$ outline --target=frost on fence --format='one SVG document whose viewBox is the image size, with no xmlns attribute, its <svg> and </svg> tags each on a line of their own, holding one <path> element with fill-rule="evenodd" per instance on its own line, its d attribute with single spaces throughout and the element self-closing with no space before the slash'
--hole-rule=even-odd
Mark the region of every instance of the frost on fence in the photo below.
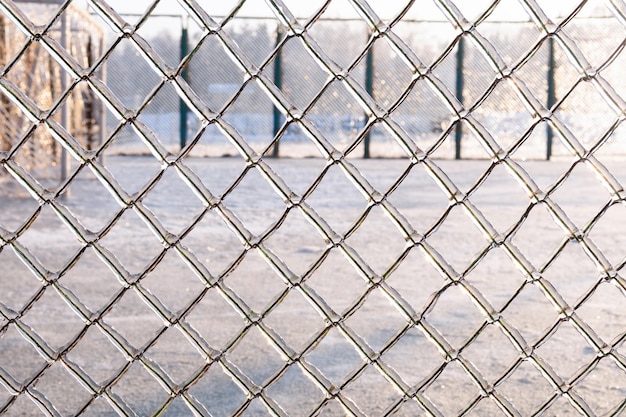
<svg viewBox="0 0 626 417">
<path fill-rule="evenodd" d="M 241 1 L 225 17 L 209 2 L 155 0 L 140 16 L 123 16 L 102 0 L 84 2 L 60 1 L 0 1 L 0 332 L 0 415 L 433 415 L 619 415 L 626 407 L 624 280 L 624 164 L 612 157 L 621 146 L 624 115 L 623 48 L 626 37 L 626 5 L 620 1 L 574 3 L 555 12 L 553 2 L 501 0 L 474 10 L 464 2 L 437 0 L 430 4 L 352 0 L 320 2 Z M 186 54 L 181 57 L 147 27 L 173 8 L 193 30 Z M 183 107 L 187 112 L 183 149 L 171 146 L 168 113 Z M 247 24 L 265 43 L 251 44 L 236 22 L 252 14 L 273 15 L 273 27 Z M 271 156 L 293 141 L 318 158 L 278 159 Z M 329 36 L 335 9 L 354 14 L 340 34 Z M 377 143 L 381 154 L 403 155 L 394 159 L 360 159 L 366 143 Z M 527 160 L 537 148 L 562 157 L 549 162 Z M 232 157 L 200 158 L 219 145 Z M 467 162 L 442 159 L 455 153 L 478 158 Z M 130 143 L 137 148 L 124 157 L 118 147 Z M 415 22 L 429 12 L 429 22 Z"/>
</svg>

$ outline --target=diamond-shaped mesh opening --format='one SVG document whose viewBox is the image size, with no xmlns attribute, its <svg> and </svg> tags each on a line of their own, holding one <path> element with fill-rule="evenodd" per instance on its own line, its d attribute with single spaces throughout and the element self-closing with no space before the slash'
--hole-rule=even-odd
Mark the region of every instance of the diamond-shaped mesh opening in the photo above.
<svg viewBox="0 0 626 417">
<path fill-rule="evenodd" d="M 61 148 L 58 142 L 54 140 L 49 130 L 44 125 L 39 125 L 25 132 L 24 141 L 19 141 L 19 146 L 15 148 L 14 160 L 22 167 L 33 177 L 43 185 L 51 187 L 59 186 L 59 181 L 55 172 L 58 168 Z"/>
<path fill-rule="evenodd" d="M 43 394 L 50 400 L 52 404 L 58 404 L 54 407 L 60 412 L 66 415 L 76 415 L 82 410 L 91 398 L 90 393 L 85 390 L 68 372 L 60 363 L 56 363 L 46 370 L 43 376 L 39 378 L 34 386 L 35 389 Z"/>
<path fill-rule="evenodd" d="M 325 242 L 319 235 L 315 229 L 303 215 L 297 211 L 291 210 L 279 229 L 266 241 L 266 246 L 279 256 L 287 265 L 291 271 L 300 276 L 306 273 L 322 256 L 326 248 Z M 301 238 L 300 232 L 307 229 L 306 241 L 302 240 L 300 247 L 292 247 L 291 242 L 297 238 Z"/>
<path fill-rule="evenodd" d="M 237 384 L 233 380 L 229 374 L 221 367 L 219 363 L 213 363 L 205 374 L 189 389 L 189 393 L 195 397 L 212 415 L 230 415 L 239 408 L 246 398 L 245 394 Z"/>
<path fill-rule="evenodd" d="M 617 48 L 620 41 L 626 34 L 626 30 L 616 19 L 606 7 L 598 2 L 591 2 L 583 6 L 581 12 L 565 25 L 564 32 L 575 42 L 589 62 L 595 67 L 599 67 L 609 59 L 609 55 Z M 601 25 L 583 16 L 598 14 L 605 16 Z"/>
<path fill-rule="evenodd" d="M 198 217 L 203 210 L 203 204 L 189 188 L 179 174 L 172 169 L 168 169 L 163 174 L 159 181 L 145 196 L 142 201 L 148 209 L 154 213 L 168 231 L 178 234 L 185 228 L 189 226 L 187 222 Z M 172 212 L 170 205 L 173 200 L 177 205 L 176 209 Z"/>
<path fill-rule="evenodd" d="M 202 78 L 190 78 L 190 85 L 196 94 L 205 102 L 208 107 L 214 111 L 221 110 L 235 95 L 241 87 L 241 83 L 243 80 L 243 74 L 237 66 L 229 57 L 217 35 L 208 35 L 202 39 L 188 63 L 188 69 L 190 73 L 197 74 L 203 74 Z"/>
<path fill-rule="evenodd" d="M 487 383 L 494 385 L 515 363 L 519 357 L 519 353 L 515 348 L 511 341 L 501 329 L 492 324 L 484 328 L 477 336 L 470 345 L 465 348 L 462 353 L 463 357 L 471 362 L 485 379 Z"/>
<path fill-rule="evenodd" d="M 0 367 L 14 379 L 19 383 L 29 383 L 42 373 L 47 367 L 45 359 L 41 357 L 35 347 L 26 340 L 15 325 L 8 324 L 3 326 L 3 331 L 0 338 L 0 345 L 2 348 L 0 351 Z"/>
<path fill-rule="evenodd" d="M 286 61 L 295 60 L 303 63 L 304 71 L 300 68 L 292 67 L 288 66 L 282 70 L 281 84 L 280 87 L 283 92 L 298 109 L 304 109 L 308 107 L 325 83 L 328 77 L 328 75 L 316 62 L 306 49 L 306 45 L 301 38 L 288 38 L 282 46 L 280 51 L 281 55 L 281 59 Z M 272 78 L 274 77 L 273 72 L 278 64 L 275 57 L 265 71 L 272 73 Z"/>
<path fill-rule="evenodd" d="M 367 203 L 363 196 L 350 180 L 346 176 L 340 167 L 333 165 L 326 171 L 317 186 L 307 198 L 307 203 L 311 205 L 316 212 L 321 215 L 333 230 L 338 233 L 344 233 L 357 221 L 363 210 L 365 210 Z M 339 195 L 341 202 L 339 208 L 336 202 Z M 336 194 L 339 189 L 341 194 Z"/>
<path fill-rule="evenodd" d="M 272 102 L 265 92 L 260 84 L 253 79 L 246 83 L 229 104 L 225 110 L 223 115 L 223 119 L 237 129 L 238 132 L 256 152 L 263 153 L 270 144 L 273 134 L 273 126 L 272 121 L 264 115 L 270 112 L 273 107 Z"/>
<path fill-rule="evenodd" d="M 547 401 L 553 393 L 553 389 L 548 382 L 542 376 L 539 370 L 528 361 L 523 361 L 514 370 L 509 378 L 498 387 L 498 392 L 510 401 L 517 411 L 523 415 L 531 414 L 539 410 L 543 404 Z M 519 387 L 524 387 L 520 392 Z"/>
<path fill-rule="evenodd" d="M 476 118 L 487 131 L 490 132 L 501 148 L 508 149 L 521 138 L 532 123 L 532 114 L 528 113 L 523 102 L 517 96 L 514 83 L 505 81 L 496 83 L 495 87 L 488 96 L 473 113 Z"/>
<path fill-rule="evenodd" d="M 363 360 L 354 348 L 338 330 L 332 328 L 315 348 L 307 354 L 306 359 L 314 366 L 335 386 L 341 386 L 346 379 L 354 371 L 361 368 L 363 364 Z"/>
<path fill-rule="evenodd" d="M 519 293 L 507 307 L 503 312 L 503 316 L 516 328 L 529 345 L 553 325 L 557 318 L 557 313 L 555 309 L 538 286 L 530 284 L 523 287 Z M 529 315 L 528 307 L 532 303 L 533 308 Z"/>
<path fill-rule="evenodd" d="M 593 369 L 578 385 L 575 390 L 589 405 L 592 410 L 597 414 L 609 413 L 619 405 L 623 403 L 625 396 L 624 389 L 626 382 L 626 376 L 622 367 L 611 357 L 606 357 L 601 360 L 597 364 Z"/>
<path fill-rule="evenodd" d="M 278 381 L 271 385 L 267 390 L 268 396 L 275 400 L 288 415 L 299 416 L 305 416 L 310 415 L 324 398 L 322 391 L 306 376 L 299 366 L 291 365 Z"/>
<path fill-rule="evenodd" d="M 403 237 L 395 225 L 390 223 L 382 208 L 377 207 L 373 207 L 357 231 L 346 240 L 379 275 L 383 275 L 405 248 L 405 242 Z M 382 243 L 388 250 L 384 255 L 380 253 L 379 248 Z M 370 238 L 375 234 L 379 235 L 375 241 Z"/>
<path fill-rule="evenodd" d="M 175 252 L 169 251 L 159 263 L 155 269 L 142 279 L 142 285 L 158 298 L 170 311 L 177 312 L 183 309 L 198 297 L 200 293 L 205 287 L 202 282 L 194 272 Z"/>
<path fill-rule="evenodd" d="M 426 317 L 429 323 L 439 330 L 442 334 L 454 347 L 459 348 L 465 344 L 466 340 L 476 332 L 483 323 L 484 319 L 474 304 L 472 304 L 468 296 L 457 286 L 451 286 L 444 291 L 435 301 L 434 305 L 428 313 Z"/>
<path fill-rule="evenodd" d="M 388 199 L 394 206 L 400 210 L 403 214 L 419 232 L 423 233 L 430 229 L 445 211 L 448 207 L 449 201 L 438 185 L 428 173 L 422 165 L 415 165 L 410 167 L 410 170 L 403 176 L 402 181 L 388 194 Z"/>
<path fill-rule="evenodd" d="M 324 322 L 320 316 L 307 299 L 300 293 L 292 290 L 287 295 L 275 309 L 264 319 L 264 323 L 276 331 L 281 338 L 294 350 L 299 350 L 308 347 L 325 328 Z M 301 317 L 299 321 L 290 320 L 293 316 Z"/>
<path fill-rule="evenodd" d="M 433 402 L 439 411 L 445 415 L 458 414 L 468 407 L 472 399 L 478 395 L 478 388 L 472 382 L 462 368 L 457 362 L 449 362 L 433 384 L 425 391 L 425 395 Z"/>
<path fill-rule="evenodd" d="M 364 48 L 365 48 L 368 36 L 367 27 L 362 20 L 347 21 L 345 25 L 338 26 L 329 21 L 324 19 L 325 16 L 341 15 L 356 18 L 358 14 L 354 7 L 346 0 L 338 0 L 330 3 L 329 7 L 324 10 L 320 17 L 311 27 L 308 31 L 332 61 L 336 62 L 341 68 L 346 69 L 350 66 Z M 343 35 L 344 42 L 338 42 L 335 40 L 339 30 Z"/>
<path fill-rule="evenodd" d="M 504 233 L 517 223 L 528 207 L 529 203 L 528 197 L 519 184 L 505 167 L 498 165 L 489 174 L 489 175 L 476 191 L 471 194 L 471 200 L 481 211 L 481 212 L 498 231 Z M 509 190 L 507 194 L 503 195 L 501 191 L 495 192 L 491 190 L 501 190 L 503 189 Z M 503 198 L 508 202 L 505 206 L 500 203 Z"/>
<path fill-rule="evenodd" d="M 271 306 L 274 300 L 284 292 L 286 288 L 285 284 L 277 274 L 272 269 L 262 257 L 258 250 L 247 253 L 243 259 L 232 272 L 228 274 L 224 281 L 226 285 L 234 290 L 238 295 L 254 312 L 259 313 L 263 312 Z"/>
<path fill-rule="evenodd" d="M 280 218 L 283 213 L 285 206 L 279 195 L 275 193 L 270 184 L 264 179 L 262 174 L 259 169 L 250 169 L 241 177 L 237 184 L 236 188 L 232 189 L 224 199 L 224 203 L 241 219 L 246 227 L 255 235 L 260 235 L 271 228 L 273 224 Z"/>
<path fill-rule="evenodd" d="M 411 328 L 389 349 L 385 353 L 383 357 L 384 362 L 394 369 L 405 383 L 414 386 L 423 382 L 438 368 L 443 364 L 443 357 L 437 349 L 419 329 L 415 328 Z"/>
<path fill-rule="evenodd" d="M 331 309 L 338 313 L 344 311 L 355 303 L 367 289 L 367 284 L 352 265 L 339 250 L 334 249 L 325 257 L 323 262 L 320 267 L 308 277 L 306 282 L 315 292 L 321 296 Z"/>
<path fill-rule="evenodd" d="M 406 323 L 399 311 L 394 308 L 381 290 L 375 290 L 370 293 L 357 312 L 349 317 L 346 323 L 362 337 L 367 343 L 371 347 L 376 351 L 381 351 L 383 347 L 392 342 L 397 334 L 405 327 Z M 380 311 L 386 312 L 382 317 Z"/>
<path fill-rule="evenodd" d="M 46 340 L 52 348 L 58 350 L 78 337 L 83 328 L 83 324 L 62 297 L 49 287 L 41 296 L 36 304 L 34 304 L 22 318 L 23 322 L 35 330 L 37 334 Z"/>
<path fill-rule="evenodd" d="M 466 281 L 478 289 L 492 306 L 499 311 L 514 297 L 525 281 L 525 278 L 521 271 L 517 268 L 502 248 L 495 248 L 490 250 L 480 262 L 465 278 Z"/>
<path fill-rule="evenodd" d="M 74 346 L 70 352 L 66 355 L 67 359 L 81 367 L 85 373 L 97 383 L 103 383 L 106 381 L 111 381 L 118 373 L 123 368 L 128 364 L 127 360 L 119 350 L 111 344 L 106 334 L 94 326 L 91 326 L 85 333 L 78 344 Z"/>
<path fill-rule="evenodd" d="M 134 212 L 126 209 L 117 221 L 100 242 L 104 248 L 112 252 L 113 256 L 117 258 L 121 263 L 121 267 L 135 274 L 139 274 L 145 271 L 163 252 L 163 248 L 152 232 L 140 217 Z M 129 240 L 134 243 L 128 244 Z"/>
<path fill-rule="evenodd" d="M 19 1 L 0 4 L 0 414 L 15 415 L 417 415 L 618 415 L 624 407 L 623 244 L 625 83 L 622 75 L 626 9 L 616 2 L 434 1 L 334 0 L 330 2 L 261 1 L 121 3 L 94 1 Z"/>
<path fill-rule="evenodd" d="M 555 112 L 556 116 L 565 123 L 572 132 L 576 139 L 587 149 L 591 149 L 616 120 L 616 113 L 602 96 L 602 92 L 597 90 L 590 82 L 582 82 L 577 85 Z M 587 114 L 580 111 L 581 108 L 593 108 L 595 113 Z"/>
<path fill-rule="evenodd" d="M 394 403 L 401 395 L 391 387 L 388 382 L 374 367 L 370 365 L 363 372 L 359 374 L 358 378 L 345 388 L 344 393 L 349 398 L 360 397 L 355 402 L 357 406 L 360 410 L 368 415 L 376 415 L 384 414 Z"/>
<path fill-rule="evenodd" d="M 252 61 L 254 65 L 259 67 L 265 62 L 273 48 L 274 44 L 273 27 L 264 19 L 242 19 L 240 20 L 235 18 L 223 27 L 222 33 L 228 35 L 237 45 L 245 56 Z M 240 16 L 249 17 L 254 15 L 269 16 L 273 14 L 272 10 L 265 2 L 257 0 L 251 0 L 240 4 L 235 16 Z"/>
<path fill-rule="evenodd" d="M 588 167 L 578 163 L 573 169 L 566 182 L 561 185 L 553 194 L 554 199 L 573 221 L 581 228 L 590 221 L 593 215 L 598 213 L 603 206 L 609 202 L 610 195 L 608 191 Z M 576 197 L 583 187 L 585 198 L 582 200 Z M 572 187 L 577 187 L 575 192 Z"/>
<path fill-rule="evenodd" d="M 575 305 L 576 301 L 588 292 L 599 279 L 597 268 L 578 244 L 570 242 L 563 248 L 558 256 L 542 274 L 550 282 L 569 305 Z"/>
<path fill-rule="evenodd" d="M 595 351 L 583 338 L 574 326 L 568 322 L 561 323 L 555 333 L 543 344 L 536 350 L 537 354 L 550 364 L 557 373 L 565 382 L 576 374 L 575 373 L 589 364 L 594 359 Z"/>
<path fill-rule="evenodd" d="M 12 82 L 41 110 L 50 110 L 53 104 L 63 92 L 58 81 L 61 77 L 62 70 L 56 61 L 47 58 L 42 45 L 38 42 L 33 42 L 28 45 L 10 71 L 6 79 Z M 42 87 L 42 82 L 53 84 L 57 84 L 55 89 L 48 90 Z"/>
<path fill-rule="evenodd" d="M 45 205 L 39 212 L 37 218 L 25 232 L 20 236 L 18 241 L 37 257 L 38 260 L 48 269 L 52 271 L 58 271 L 64 269 L 65 266 L 74 259 L 81 247 L 81 245 L 66 226 L 57 215 L 52 207 Z"/>
<path fill-rule="evenodd" d="M 397 269 L 393 271 L 387 276 L 386 281 L 413 309 L 418 314 L 422 313 L 427 307 L 432 296 L 440 291 L 445 284 L 440 274 L 428 261 L 424 254 L 414 247 L 399 265 Z"/>
<path fill-rule="evenodd" d="M 70 186 L 65 192 L 62 204 L 67 207 L 83 226 L 92 231 L 100 231 L 104 229 L 121 210 L 120 205 L 101 182 L 95 181 L 93 173 L 86 169 L 81 169 L 74 178 Z"/>
<path fill-rule="evenodd" d="M 361 129 L 364 123 L 364 114 L 362 108 L 342 81 L 334 80 L 326 85 L 317 99 L 309 108 L 307 114 L 307 118 L 336 149 L 345 150 L 354 143 L 356 137 L 356 133 Z"/>
<path fill-rule="evenodd" d="M 215 211 L 211 210 L 206 213 L 198 223 L 186 234 L 181 242 L 185 247 L 189 248 L 198 260 L 212 273 L 216 275 L 223 273 L 239 260 L 243 253 L 243 248 L 240 241 L 233 233 Z"/>
<path fill-rule="evenodd" d="M 626 256 L 626 252 L 622 249 L 623 247 L 621 240 L 623 235 L 623 227 L 626 226 L 617 219 L 623 218 L 624 211 L 626 207 L 622 204 L 615 204 L 610 207 L 593 227 L 589 235 L 596 245 L 600 247 L 607 258 L 614 266 L 623 261 Z"/>
<path fill-rule="evenodd" d="M 43 287 L 42 283 L 28 268 L 22 261 L 10 246 L 4 246 L 0 252 L 0 265 L 2 265 L 2 286 L 3 290 L 0 296 L 0 300 L 5 306 L 19 312 L 32 298 L 39 294 Z"/>
<path fill-rule="evenodd" d="M 162 368 L 175 383 L 181 385 L 195 375 L 195 372 L 200 369 L 205 365 L 206 361 L 177 328 L 170 328 L 161 335 L 156 343 L 150 347 L 144 356 L 154 361 Z"/>
<path fill-rule="evenodd" d="M 473 225 L 471 220 L 464 209 L 458 206 L 454 206 L 443 220 L 438 226 L 433 234 L 429 236 L 428 241 L 435 249 L 443 255 L 455 270 L 462 271 L 466 269 L 477 255 L 485 248 L 486 244 L 485 240 L 478 229 Z"/>
<path fill-rule="evenodd" d="M 270 382 L 272 376 L 276 374 L 284 365 L 284 361 L 280 354 L 270 345 L 260 329 L 253 327 L 246 333 L 242 337 L 228 352 L 226 357 L 248 378 L 257 386 L 261 386 Z"/>
<path fill-rule="evenodd" d="M 598 336 L 608 343 L 612 341 L 624 332 L 624 326 L 621 321 L 622 314 L 613 312 L 614 307 L 624 302 L 624 294 L 622 289 L 613 283 L 601 282 L 594 290 L 590 297 L 583 305 L 578 308 L 577 312 L 594 330 Z"/>
<path fill-rule="evenodd" d="M 517 245 L 526 258 L 538 268 L 548 261 L 550 256 L 560 245 L 565 238 L 565 234 L 561 228 L 556 224 L 549 210 L 543 203 L 532 207 L 524 222 L 517 230 L 513 238 L 513 242 Z M 533 239 L 529 236 L 534 236 L 540 231 L 541 235 L 541 239 Z"/>
<path fill-rule="evenodd" d="M 448 127 L 452 117 L 449 109 L 426 80 L 421 79 L 414 83 L 408 93 L 398 104 L 395 108 L 390 118 L 400 126 L 415 142 L 422 150 L 427 150 L 436 144 L 441 135 L 442 131 Z"/>
<path fill-rule="evenodd" d="M 140 362 L 134 362 L 130 366 L 121 379 L 117 381 L 111 388 L 111 392 L 120 398 L 128 408 L 137 414 L 149 415 L 155 413 L 158 409 L 161 403 L 165 401 L 167 397 L 167 393 L 157 382 Z"/>
<path fill-rule="evenodd" d="M 212 347 L 216 349 L 223 349 L 231 343 L 237 337 L 244 327 L 245 324 L 241 318 L 228 302 L 228 300 L 216 289 L 210 289 L 204 296 L 186 316 L 184 321 L 201 334 L 203 339 Z"/>
<path fill-rule="evenodd" d="M 119 297 L 114 307 L 109 311 L 103 319 L 104 322 L 110 326 L 130 344 L 130 346 L 138 349 L 152 342 L 161 331 L 162 323 L 154 313 L 133 290 L 129 290 Z"/>
<path fill-rule="evenodd" d="M 529 50 L 535 46 L 541 35 L 541 31 L 530 23 L 525 21 L 528 16 L 523 7 L 518 1 L 506 0 L 498 3 L 493 11 L 478 27 L 478 31 L 492 43 L 505 63 L 509 66 L 513 66 L 519 63 Z M 499 22 L 502 19 L 514 15 L 520 22 L 512 22 L 505 30 Z M 516 42 L 510 42 L 514 38 Z"/>
</svg>

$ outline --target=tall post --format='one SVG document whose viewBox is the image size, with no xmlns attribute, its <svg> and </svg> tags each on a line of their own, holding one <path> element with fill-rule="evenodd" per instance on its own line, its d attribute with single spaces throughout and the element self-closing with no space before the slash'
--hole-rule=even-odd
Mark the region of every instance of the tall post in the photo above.
<svg viewBox="0 0 626 417">
<path fill-rule="evenodd" d="M 188 106 L 182 98 L 179 101 L 179 130 L 180 148 L 182 149 L 186 146 L 187 138 L 187 120 Z M 188 24 L 187 17 L 182 18 L 181 27 L 180 52 L 180 57 L 181 63 L 188 53 Z M 182 80 L 188 81 L 188 68 L 185 66 L 181 73 Z"/>
<path fill-rule="evenodd" d="M 374 65 L 374 44 L 372 43 L 366 54 L 365 87 L 366 91 L 373 99 L 374 95 L 373 87 Z M 370 159 L 370 153 L 371 130 L 366 133 L 364 140 L 364 159 Z M 368 116 L 366 113 L 366 120 Z"/>
<path fill-rule="evenodd" d="M 551 111 L 556 102 L 555 83 L 555 68 L 554 45 L 554 39 L 552 36 L 548 38 L 548 62 L 547 85 L 547 108 Z M 553 140 L 554 134 L 553 130 L 549 123 L 547 123 L 546 132 L 546 160 L 550 160 L 552 155 Z"/>
<path fill-rule="evenodd" d="M 272 157 L 279 157 L 279 139 L 276 137 L 280 129 L 282 118 L 281 113 L 275 105 L 273 108 L 273 134 L 275 141 L 272 151 Z M 274 83 L 280 90 L 282 87 L 282 48 L 277 50 L 273 68 L 274 72 Z M 277 24 L 276 34 L 275 47 L 278 48 L 282 39 L 282 29 L 280 23 Z"/>
<path fill-rule="evenodd" d="M 456 96 L 459 102 L 463 104 L 464 77 L 463 72 L 464 66 L 465 44 L 465 40 L 462 35 L 459 40 L 456 58 L 457 58 L 456 77 Z M 455 159 L 460 160 L 461 158 L 461 142 L 463 133 L 462 122 L 460 121 L 456 124 L 455 135 Z"/>
<path fill-rule="evenodd" d="M 93 150 L 96 146 L 96 140 L 94 134 L 94 127 L 96 122 L 95 117 L 95 95 L 91 89 L 88 89 L 84 103 L 84 120 L 86 140 L 86 145 L 88 150 Z M 88 67 L 92 66 L 94 61 L 92 39 L 91 35 L 89 35 L 86 50 L 86 61 Z"/>
</svg>

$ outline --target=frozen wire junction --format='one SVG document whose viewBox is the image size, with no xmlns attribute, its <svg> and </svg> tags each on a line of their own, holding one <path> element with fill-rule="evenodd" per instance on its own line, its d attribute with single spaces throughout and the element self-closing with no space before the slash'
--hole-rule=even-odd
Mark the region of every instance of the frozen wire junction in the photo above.
<svg viewBox="0 0 626 417">
<path fill-rule="evenodd" d="M 569 2 L 556 12 L 552 2 L 500 0 L 472 9 L 467 2 L 385 2 L 357 0 L 305 2 L 270 0 L 233 2 L 230 13 L 217 12 L 211 2 L 146 1 L 144 14 L 126 16 L 103 0 L 30 2 L 0 1 L 0 129 L 0 415 L 123 415 L 433 416 L 620 415 L 626 407 L 624 277 L 626 229 L 624 199 L 623 127 L 626 91 L 623 79 L 626 4 L 618 0 Z M 180 34 L 158 32 L 165 18 L 179 23 Z M 343 21 L 331 20 L 340 9 Z"/>
</svg>

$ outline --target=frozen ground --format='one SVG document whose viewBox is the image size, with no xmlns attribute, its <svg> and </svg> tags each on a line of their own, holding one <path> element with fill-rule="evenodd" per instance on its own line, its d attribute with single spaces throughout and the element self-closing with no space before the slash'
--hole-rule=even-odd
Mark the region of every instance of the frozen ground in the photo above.
<svg viewBox="0 0 626 417">
<path fill-rule="evenodd" d="M 470 361 L 502 400 L 521 415 L 531 415 L 547 404 L 542 416 L 580 415 L 565 396 L 559 396 L 530 359 L 526 361 L 497 324 L 490 324 L 463 288 L 446 281 L 418 247 L 411 247 L 379 206 L 364 215 L 368 203 L 335 165 L 329 169 L 306 201 L 329 223 L 396 294 L 428 328 L 433 327 L 460 358 L 442 366 L 447 359 L 421 325 L 414 327 L 379 287 L 372 290 L 338 248 L 331 249 L 300 212 L 291 209 L 264 244 L 328 304 L 328 309 L 344 317 L 343 326 L 357 333 L 380 357 L 381 363 L 395 370 L 393 385 L 353 347 L 337 326 L 329 325 L 301 292 L 289 288 L 256 248 L 247 251 L 214 210 L 207 210 L 172 168 L 142 200 L 170 233 L 182 236 L 181 245 L 195 255 L 211 276 L 240 297 L 239 305 L 262 317 L 263 327 L 247 327 L 239 307 L 192 271 L 175 249 L 166 250 L 133 209 L 123 210 L 91 172 L 83 171 L 73 180 L 69 195 L 60 200 L 86 228 L 101 235 L 96 245 L 113 253 L 125 269 L 172 312 L 186 311 L 181 322 L 201 335 L 200 345 L 226 365 L 212 364 L 175 325 L 168 328 L 132 287 L 127 291 L 93 247 L 84 248 L 49 206 L 40 207 L 14 182 L 5 180 L 0 187 L 0 227 L 5 239 L 29 224 L 16 240 L 39 260 L 33 268 L 60 273 L 58 288 L 71 291 L 104 324 L 115 329 L 134 348 L 148 347 L 139 358 L 148 365 L 154 361 L 178 387 L 192 381 L 187 392 L 213 416 L 270 414 L 260 397 L 272 398 L 287 415 L 346 415 L 337 398 L 317 407 L 334 392 L 367 415 L 383 415 L 397 405 L 394 416 L 428 415 L 421 405 L 437 408 L 442 415 L 453 416 L 470 407 L 473 416 L 505 415 L 489 397 L 471 406 L 481 392 L 461 365 Z M 524 284 L 526 278 L 501 248 L 494 247 L 472 268 L 473 261 L 490 246 L 460 207 L 454 207 L 439 227 L 432 228 L 449 206 L 445 195 L 419 164 L 409 171 L 407 159 L 356 160 L 352 162 L 378 191 L 386 193 L 405 172 L 406 179 L 386 197 L 441 256 L 500 313 L 504 321 L 517 330 L 535 359 L 544 361 L 563 381 L 562 389 L 585 400 L 591 414 L 604 415 L 626 400 L 626 375 L 617 361 L 625 353 L 620 340 L 626 329 L 625 299 L 615 282 L 601 282 L 601 273 L 576 241 L 569 241 L 542 204 L 532 208 L 510 240 L 603 342 L 614 345 L 610 355 L 603 358 L 568 320 L 544 337 L 560 316 L 537 284 Z M 155 415 L 170 396 L 139 360 L 131 361 L 94 325 L 86 325 L 52 286 L 45 290 L 11 245 L 0 245 L 0 381 L 9 373 L 18 383 L 29 384 L 30 395 L 43 394 L 62 415 L 116 416 L 106 396 L 120 398 L 136 415 Z M 287 207 L 255 168 L 248 171 L 240 158 L 197 158 L 184 162 L 253 234 L 262 235 L 280 220 Z M 506 233 L 521 220 L 531 201 L 503 167 L 496 167 L 470 199 L 500 232 Z M 551 197 L 579 228 L 583 229 L 612 198 L 586 166 L 577 164 Z M 585 232 L 618 272 L 626 252 L 626 212 L 623 204 L 615 204 Z M 159 173 L 160 167 L 152 157 L 109 157 L 105 165 L 128 193 L 137 193 Z M 321 159 L 268 159 L 270 165 L 297 194 L 304 195 L 326 166 Z M 467 192 L 490 165 L 490 161 L 447 161 L 435 161 L 463 192 Z M 550 162 L 520 161 L 545 192 L 571 167 L 572 161 L 564 159 Z M 23 335 L 28 326 L 62 356 L 59 361 L 47 363 Z M 277 342 L 303 354 L 302 364 L 289 365 L 260 329 L 271 328 L 283 339 Z M 96 384 L 107 385 L 105 394 L 92 397 L 62 364 L 81 367 Z M 24 391 L 3 411 L 10 416 L 42 415 Z M 265 387 L 243 412 L 248 396 L 232 379 L 237 369 L 247 376 L 249 384 Z M 603 161 L 620 183 L 626 183 L 624 160 Z M 175 398 L 163 416 L 192 415 L 180 398 Z M 394 386 L 417 387 L 420 401 L 404 401 Z M 321 391 L 304 368 L 320 370 L 331 392 Z M 13 399 L 8 389 L 0 387 L 0 410 Z M 576 375 L 596 359 L 590 372 Z M 356 231 L 347 233 L 363 217 Z"/>
</svg>

